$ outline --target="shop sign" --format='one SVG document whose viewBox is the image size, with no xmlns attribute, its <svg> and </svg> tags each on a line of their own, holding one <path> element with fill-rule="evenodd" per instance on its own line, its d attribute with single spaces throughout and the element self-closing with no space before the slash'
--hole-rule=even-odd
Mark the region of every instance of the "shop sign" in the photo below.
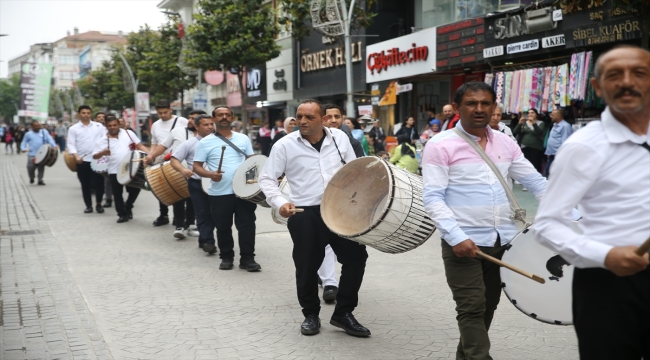
<svg viewBox="0 0 650 360">
<path fill-rule="evenodd" d="M 625 40 L 635 39 L 641 37 L 641 32 L 640 25 L 638 20 L 629 20 L 629 19 L 623 22 L 614 21 L 574 29 L 571 33 L 572 42 L 574 47 L 578 47 L 601 44 Z"/>
<path fill-rule="evenodd" d="M 475 18 L 447 25 L 437 27 L 436 50 L 436 71 L 442 71 L 457 68 L 471 66 L 475 65 L 483 60 L 483 51 L 485 47 L 485 20 L 482 18 Z"/>
<path fill-rule="evenodd" d="M 213 71 L 206 71 L 204 74 L 204 78 L 207 83 L 214 86 L 221 84 L 224 80 L 224 76 L 223 72 L 215 70 L 211 70 Z"/>
<path fill-rule="evenodd" d="M 372 94 L 371 100 L 371 104 L 374 105 L 379 105 L 380 100 L 379 96 L 381 95 L 381 91 L 379 89 L 379 85 L 377 84 L 373 84 L 371 87 L 371 96 Z"/>
<path fill-rule="evenodd" d="M 373 112 L 373 106 L 371 105 L 362 105 L 358 106 L 358 115 L 360 116 L 369 115 L 367 116 L 372 116 Z"/>
<path fill-rule="evenodd" d="M 247 96 L 250 98 L 262 96 L 261 95 L 262 73 L 258 68 L 254 68 L 247 72 Z"/>
<path fill-rule="evenodd" d="M 432 72 L 435 68 L 435 61 L 436 57 L 435 50 L 435 27 L 424 30 L 369 46 L 366 49 L 366 82 L 369 83 L 407 77 Z"/>
<path fill-rule="evenodd" d="M 301 61 L 300 66 L 301 72 L 308 72 L 345 65 L 345 53 L 344 48 L 340 46 L 341 47 L 331 48 L 312 53 L 305 54 L 301 56 Z M 362 41 L 352 43 L 352 62 L 359 62 L 362 60 L 361 53 L 361 47 Z"/>
<path fill-rule="evenodd" d="M 501 45 L 493 47 L 483 49 L 483 54 L 484 58 L 487 58 L 501 56 L 504 54 L 504 47 Z"/>
<path fill-rule="evenodd" d="M 195 92 L 192 98 L 193 104 L 193 109 L 196 110 L 200 110 L 207 111 L 208 107 L 207 108 L 208 98 L 207 93 L 203 91 L 198 91 L 196 92 Z"/>
<path fill-rule="evenodd" d="M 539 49 L 539 40 L 535 39 L 527 41 L 526 41 L 510 44 L 507 45 L 507 54 L 511 54 L 524 52 L 531 51 Z"/>
<path fill-rule="evenodd" d="M 392 81 L 386 89 L 384 95 L 380 101 L 378 106 L 382 106 L 393 105 L 397 103 L 397 81 Z"/>
<path fill-rule="evenodd" d="M 494 20 L 494 24 L 490 28 L 494 34 L 494 39 L 501 39 L 512 38 L 528 34 L 555 29 L 558 21 L 554 8 L 547 7 L 539 9 L 531 10 L 521 14 L 509 15 L 505 17 Z M 560 21 L 561 19 L 561 9 L 560 11 Z"/>
<path fill-rule="evenodd" d="M 279 69 L 281 70 L 275 70 L 274 74 L 275 74 L 276 79 L 274 83 L 273 84 L 273 89 L 279 91 L 286 91 L 287 89 L 287 83 L 284 77 L 285 77 L 285 73 L 284 69 Z"/>
<path fill-rule="evenodd" d="M 412 83 L 408 83 L 410 84 L 399 85 L 398 83 L 397 88 L 397 94 L 401 94 L 400 93 L 412 91 L 413 87 Z"/>
<path fill-rule="evenodd" d="M 555 21 L 560 21 L 563 19 L 562 10 L 560 9 L 553 11 L 552 20 Z"/>
<path fill-rule="evenodd" d="M 546 37 L 542 38 L 542 48 L 547 48 L 561 46 L 565 46 L 565 39 L 563 34 L 561 35 Z"/>
</svg>

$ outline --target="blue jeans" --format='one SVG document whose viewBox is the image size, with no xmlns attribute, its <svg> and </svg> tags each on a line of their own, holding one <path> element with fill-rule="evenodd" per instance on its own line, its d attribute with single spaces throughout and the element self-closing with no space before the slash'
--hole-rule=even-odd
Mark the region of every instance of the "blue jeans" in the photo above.
<svg viewBox="0 0 650 360">
<path fill-rule="evenodd" d="M 192 179 L 188 179 L 188 187 L 195 212 L 197 227 L 200 234 L 198 240 L 200 244 L 210 243 L 211 244 L 215 244 L 214 232 L 215 226 L 212 218 L 208 196 L 204 191 L 200 180 Z"/>
<path fill-rule="evenodd" d="M 64 153 L 66 144 L 65 137 L 61 136 L 56 136 L 55 139 L 56 143 L 59 145 L 61 153 L 63 151 Z"/>
<path fill-rule="evenodd" d="M 548 155 L 548 157 L 545 172 L 547 178 L 549 178 L 550 174 L 550 168 L 553 161 L 554 161 L 555 155 Z"/>
</svg>

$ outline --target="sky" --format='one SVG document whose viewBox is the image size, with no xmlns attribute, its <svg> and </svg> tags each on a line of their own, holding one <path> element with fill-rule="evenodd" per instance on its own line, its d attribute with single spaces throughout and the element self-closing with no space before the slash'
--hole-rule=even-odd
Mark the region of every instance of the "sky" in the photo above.
<svg viewBox="0 0 650 360">
<path fill-rule="evenodd" d="M 136 31 L 142 26 L 146 24 L 155 29 L 165 21 L 165 17 L 156 6 L 162 0 L 114 0 L 110 1 L 102 0 L 0 0 L 0 33 L 9 35 L 0 37 L 0 79 L 7 76 L 8 61 L 27 52 L 32 44 L 39 43 L 54 42 L 66 36 L 68 31 L 73 34 L 74 26 L 78 28 L 80 33 L 88 31 L 99 31 L 114 32 L 121 31 L 125 33 Z"/>
</svg>

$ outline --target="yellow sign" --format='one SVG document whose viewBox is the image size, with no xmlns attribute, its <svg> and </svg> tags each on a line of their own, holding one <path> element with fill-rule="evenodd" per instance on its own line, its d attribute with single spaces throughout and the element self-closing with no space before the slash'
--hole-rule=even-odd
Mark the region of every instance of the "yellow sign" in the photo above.
<svg viewBox="0 0 650 360">
<path fill-rule="evenodd" d="M 393 105 L 396 104 L 397 96 L 397 81 L 392 81 L 387 88 L 383 96 L 380 101 L 379 106 Z"/>
</svg>

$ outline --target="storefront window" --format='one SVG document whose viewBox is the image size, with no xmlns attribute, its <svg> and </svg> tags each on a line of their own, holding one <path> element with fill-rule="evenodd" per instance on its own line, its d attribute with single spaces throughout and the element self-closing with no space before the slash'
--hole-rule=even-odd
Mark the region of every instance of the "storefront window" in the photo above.
<svg viewBox="0 0 650 360">
<path fill-rule="evenodd" d="M 485 16 L 487 14 L 493 12 L 499 12 L 516 8 L 530 4 L 533 0 L 418 0 L 415 5 L 415 10 L 416 18 L 415 20 L 416 28 L 421 29 L 448 24 L 458 21 Z"/>
</svg>

